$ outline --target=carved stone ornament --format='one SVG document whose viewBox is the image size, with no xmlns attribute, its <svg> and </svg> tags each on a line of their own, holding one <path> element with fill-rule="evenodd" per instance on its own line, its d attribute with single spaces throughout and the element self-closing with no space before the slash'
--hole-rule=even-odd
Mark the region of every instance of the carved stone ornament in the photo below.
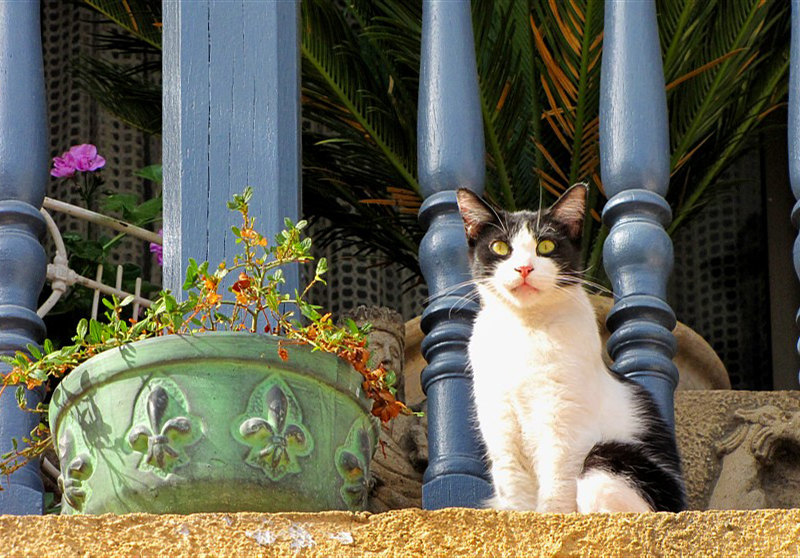
<svg viewBox="0 0 800 558">
<path fill-rule="evenodd" d="M 392 420 L 391 424 L 380 429 L 381 445 L 375 453 L 371 465 L 370 491 L 368 508 L 370 512 L 378 513 L 389 510 L 421 506 L 421 490 L 424 472 L 428 462 L 426 419 L 420 417 L 401 415 Z M 397 397 L 404 402 L 408 394 L 405 390 L 405 345 L 406 327 L 400 314 L 388 308 L 360 306 L 353 311 L 343 315 L 340 322 L 349 317 L 361 326 L 367 323 L 372 325 L 368 346 L 371 353 L 371 364 L 382 363 L 386 369 L 397 373 Z"/>
<path fill-rule="evenodd" d="M 340 492 L 343 500 L 351 510 L 363 509 L 369 496 L 370 480 L 370 465 L 372 450 L 369 432 L 372 427 L 369 419 L 357 420 L 352 426 L 345 442 L 336 452 L 335 461 L 337 470 L 343 482 Z"/>
<path fill-rule="evenodd" d="M 770 472 L 776 469 L 782 469 L 783 461 L 792 461 L 788 465 L 797 469 L 796 459 L 784 453 L 785 448 L 793 448 L 796 452 L 800 445 L 800 412 L 784 410 L 774 405 L 766 405 L 753 409 L 739 409 L 734 414 L 738 424 L 734 430 L 718 444 L 717 451 L 722 460 L 721 471 L 709 502 L 709 509 L 756 509 L 774 507 L 772 491 L 792 491 L 786 478 L 773 487 L 768 477 Z M 800 500 L 800 494 L 796 494 L 796 500 Z"/>
<path fill-rule="evenodd" d="M 385 369 L 394 372 L 397 378 L 397 395 L 400 400 L 404 400 L 404 387 L 403 383 L 404 373 L 405 326 L 402 316 L 394 310 L 388 308 L 359 306 L 353 311 L 343 314 L 339 321 L 340 326 L 348 318 L 353 320 L 359 327 L 367 323 L 371 324 L 372 328 L 368 336 L 369 342 L 368 349 L 370 353 L 370 366 L 376 366 L 382 363 Z"/>
<path fill-rule="evenodd" d="M 273 481 L 277 481 L 289 474 L 299 473 L 301 469 L 301 458 L 309 455 L 314 447 L 314 441 L 309 431 L 303 424 L 302 412 L 295 396 L 287 384 L 278 375 L 273 375 L 259 385 L 253 393 L 248 404 L 247 413 L 238 417 L 233 426 L 233 435 L 241 443 L 252 448 L 244 460 L 249 465 L 261 469 Z"/>
<path fill-rule="evenodd" d="M 183 393 L 174 381 L 166 378 L 151 381 L 142 392 L 135 404 L 133 425 L 127 436 L 127 442 L 134 451 L 143 454 L 138 467 L 142 471 L 165 477 L 179 467 L 190 461 L 185 449 L 196 443 L 202 436 L 202 428 L 200 419 L 189 414 L 188 403 Z"/>
<path fill-rule="evenodd" d="M 58 479 L 58 485 L 65 503 L 77 511 L 83 511 L 87 500 L 91 494 L 91 490 L 87 482 L 94 472 L 93 460 L 87 448 L 81 447 L 76 457 L 68 461 L 68 456 L 74 453 L 76 441 L 71 429 L 66 429 L 59 443 L 59 448 L 61 452 L 61 462 L 66 465 Z"/>
</svg>

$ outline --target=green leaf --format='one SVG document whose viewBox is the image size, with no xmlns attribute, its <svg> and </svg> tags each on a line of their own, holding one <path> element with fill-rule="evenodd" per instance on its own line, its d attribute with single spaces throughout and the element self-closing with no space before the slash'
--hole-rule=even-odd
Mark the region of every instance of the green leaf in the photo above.
<svg viewBox="0 0 800 558">
<path fill-rule="evenodd" d="M 102 340 L 103 326 L 96 320 L 92 319 L 89 323 L 89 341 L 93 343 L 100 343 Z"/>
<path fill-rule="evenodd" d="M 392 370 L 387 370 L 385 375 L 384 380 L 388 387 L 392 388 L 396 385 L 397 381 L 397 377 L 396 373 Z"/>
<path fill-rule="evenodd" d="M 29 343 L 26 347 L 35 360 L 41 360 L 42 356 L 41 352 L 37 346 Z"/>
<path fill-rule="evenodd" d="M 161 164 L 156 164 L 147 166 L 135 172 L 134 175 L 159 184 L 163 184 L 163 168 Z"/>
<path fill-rule="evenodd" d="M 77 326 L 77 338 L 81 339 L 85 338 L 88 330 L 88 323 L 85 318 L 80 320 Z"/>
<path fill-rule="evenodd" d="M 356 335 L 359 333 L 359 329 L 355 321 L 351 318 L 346 318 L 345 321 L 345 325 L 349 330 L 352 334 Z"/>
<path fill-rule="evenodd" d="M 315 275 L 318 277 L 324 274 L 328 271 L 328 266 L 327 259 L 323 257 L 324 258 L 320 258 L 317 264 Z"/>
<path fill-rule="evenodd" d="M 132 295 L 127 295 L 119 304 L 120 307 L 124 307 L 128 305 L 134 301 L 136 296 Z"/>
</svg>

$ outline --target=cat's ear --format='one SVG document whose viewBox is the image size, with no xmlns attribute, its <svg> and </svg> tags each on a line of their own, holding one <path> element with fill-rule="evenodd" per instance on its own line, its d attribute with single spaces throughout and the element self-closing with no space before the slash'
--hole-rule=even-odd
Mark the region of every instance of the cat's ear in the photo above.
<svg viewBox="0 0 800 558">
<path fill-rule="evenodd" d="M 588 185 L 584 183 L 578 183 L 566 190 L 562 195 L 551 207 L 549 213 L 552 219 L 564 225 L 567 229 L 570 238 L 574 240 L 579 238 L 582 230 L 585 212 L 586 198 L 588 190 Z"/>
<path fill-rule="evenodd" d="M 497 220 L 496 214 L 486 202 L 470 190 L 463 188 L 457 190 L 457 200 L 460 213 L 464 222 L 465 229 L 468 239 L 475 240 L 484 226 Z"/>
</svg>

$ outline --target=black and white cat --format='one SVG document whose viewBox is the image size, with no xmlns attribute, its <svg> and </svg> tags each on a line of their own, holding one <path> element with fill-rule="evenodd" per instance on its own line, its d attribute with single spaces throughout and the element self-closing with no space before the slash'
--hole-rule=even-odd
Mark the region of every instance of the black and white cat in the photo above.
<svg viewBox="0 0 800 558">
<path fill-rule="evenodd" d="M 482 303 L 468 344 L 478 421 L 490 459 L 495 496 L 489 505 L 498 509 L 564 512 L 680 511 L 686 507 L 679 455 L 673 438 L 650 395 L 637 384 L 608 370 L 602 359 L 602 347 L 594 313 L 579 270 L 580 240 L 585 208 L 586 187 L 580 183 L 567 190 L 551 208 L 536 212 L 495 210 L 468 189 L 458 190 L 457 197 L 468 240 L 472 274 Z"/>
</svg>

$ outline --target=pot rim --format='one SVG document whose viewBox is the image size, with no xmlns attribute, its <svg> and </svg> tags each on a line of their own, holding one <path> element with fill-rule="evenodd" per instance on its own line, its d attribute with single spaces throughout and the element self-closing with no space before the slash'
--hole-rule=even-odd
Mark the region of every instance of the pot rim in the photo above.
<svg viewBox="0 0 800 558">
<path fill-rule="evenodd" d="M 237 361 L 244 363 L 256 361 L 266 364 L 270 364 L 289 373 L 312 377 L 317 380 L 349 395 L 370 416 L 371 405 L 362 388 L 363 377 L 345 361 L 332 354 L 312 350 L 311 346 L 269 334 L 226 332 L 205 332 L 186 335 L 172 334 L 129 343 L 103 352 L 91 358 L 66 375 L 55 389 L 48 408 L 51 431 L 55 434 L 61 415 L 69 409 L 78 396 L 119 376 L 132 374 L 134 370 L 168 363 L 216 360 Z M 289 359 L 285 362 L 277 355 L 279 341 L 289 353 Z M 313 362 L 306 358 L 292 359 L 292 352 L 301 351 L 310 355 L 313 351 Z M 144 350 L 152 345 L 168 346 L 167 354 Z"/>
</svg>

